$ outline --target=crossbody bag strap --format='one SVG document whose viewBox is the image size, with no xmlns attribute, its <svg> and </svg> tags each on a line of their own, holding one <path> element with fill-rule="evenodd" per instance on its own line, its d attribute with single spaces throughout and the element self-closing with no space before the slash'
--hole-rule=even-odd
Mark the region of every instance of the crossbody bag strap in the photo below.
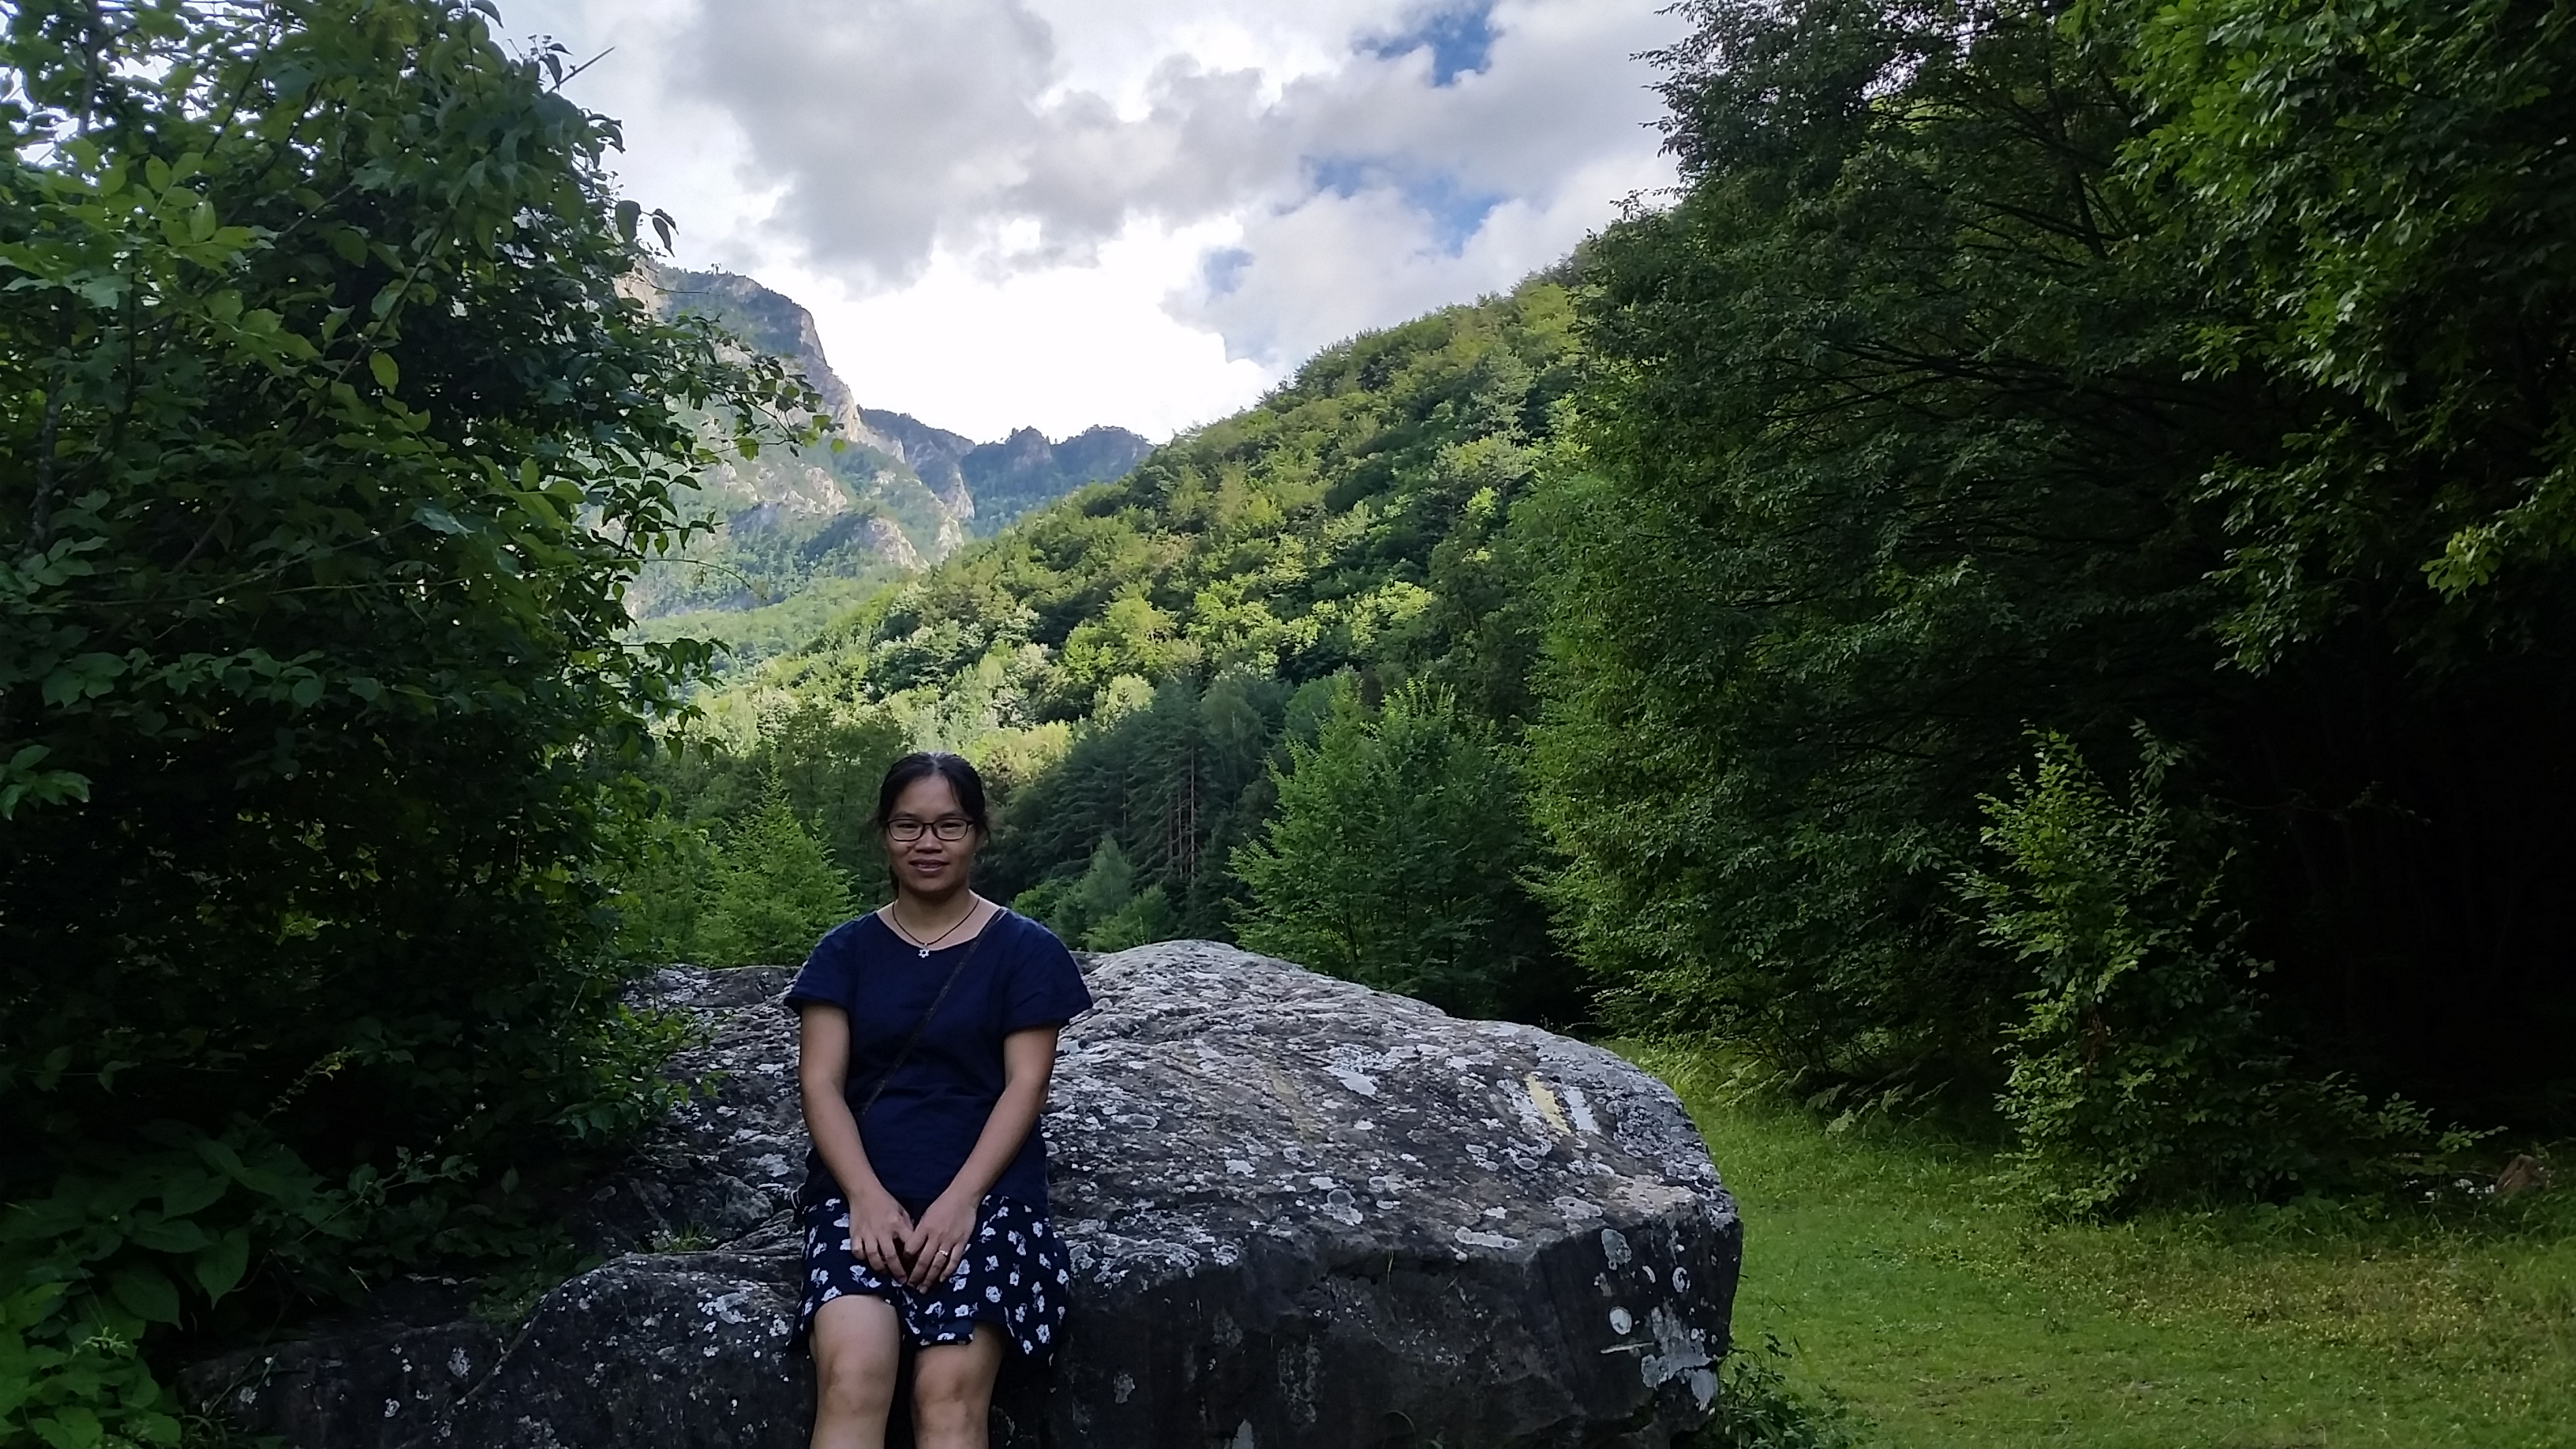
<svg viewBox="0 0 2576 1449">
<path fill-rule="evenodd" d="M 997 912 L 967 945 L 964 953 L 952 968 L 928 1007 L 914 1025 L 891 1063 L 880 1076 L 854 1117 L 854 1123 L 861 1123 L 889 1085 L 892 1077 L 906 1063 L 926 1031 L 928 1026 L 978 951 L 998 917 Z"/>
</svg>

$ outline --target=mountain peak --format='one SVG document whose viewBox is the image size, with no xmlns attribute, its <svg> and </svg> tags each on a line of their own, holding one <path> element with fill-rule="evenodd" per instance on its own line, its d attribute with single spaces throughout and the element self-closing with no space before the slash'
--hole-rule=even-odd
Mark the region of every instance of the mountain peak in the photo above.
<svg viewBox="0 0 2576 1449">
<path fill-rule="evenodd" d="M 909 573 L 955 549 L 972 531 L 984 534 L 1074 488 L 1120 476 L 1151 451 L 1151 443 L 1126 429 L 1096 426 L 1057 444 L 1033 426 L 1016 429 L 1000 442 L 983 443 L 902 413 L 863 407 L 830 365 L 811 311 L 752 278 L 724 271 L 692 271 L 647 263 L 631 281 L 629 291 L 662 315 L 705 317 L 754 352 L 784 358 L 803 372 L 843 442 L 833 449 L 769 448 L 752 460 L 726 460 L 697 481 L 703 506 L 724 524 L 704 555 L 677 566 L 679 576 L 642 583 L 631 596 L 642 613 L 697 607 L 744 608 L 799 590 L 810 582 L 889 568 Z"/>
</svg>

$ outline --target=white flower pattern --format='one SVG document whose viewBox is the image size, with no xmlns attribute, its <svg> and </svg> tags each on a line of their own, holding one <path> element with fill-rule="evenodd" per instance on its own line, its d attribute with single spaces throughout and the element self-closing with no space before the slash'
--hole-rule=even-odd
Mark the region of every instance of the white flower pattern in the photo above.
<svg viewBox="0 0 2576 1449">
<path fill-rule="evenodd" d="M 802 1344 L 820 1305 L 851 1292 L 882 1298 L 895 1305 L 905 1336 L 916 1345 L 964 1342 L 971 1338 L 977 1321 L 990 1321 L 1003 1330 L 1023 1355 L 1042 1363 L 1053 1356 L 1055 1333 L 1065 1315 L 1060 1296 L 1052 1306 L 1043 1284 L 1069 1285 L 1070 1265 L 1043 1214 L 1007 1197 L 988 1196 L 979 1207 L 975 1241 L 994 1250 L 963 1257 L 953 1276 L 928 1293 L 882 1279 L 849 1251 L 847 1207 L 838 1198 L 827 1198 L 802 1212 L 808 1280 L 793 1341 Z"/>
</svg>

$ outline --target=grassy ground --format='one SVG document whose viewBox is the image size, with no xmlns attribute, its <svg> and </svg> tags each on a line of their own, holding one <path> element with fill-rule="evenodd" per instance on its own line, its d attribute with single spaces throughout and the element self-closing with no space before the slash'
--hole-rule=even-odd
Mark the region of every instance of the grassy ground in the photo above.
<svg viewBox="0 0 2576 1449">
<path fill-rule="evenodd" d="M 1740 1344 L 1776 1335 L 1789 1347 L 1788 1381 L 1799 1391 L 1847 1401 L 1860 1443 L 1908 1446 L 2535 1446 L 2576 1444 L 2576 1186 L 2449 1208 L 2393 1211 L 2326 1204 L 2159 1214 L 2116 1225 L 2053 1224 L 1998 1199 L 1989 1156 L 1934 1134 L 1883 1127 L 1829 1134 L 1812 1114 L 1729 1096 L 1703 1058 L 1643 1048 L 1631 1054 L 1681 1090 L 1745 1216 L 1747 1248 L 1735 1319 Z"/>
</svg>

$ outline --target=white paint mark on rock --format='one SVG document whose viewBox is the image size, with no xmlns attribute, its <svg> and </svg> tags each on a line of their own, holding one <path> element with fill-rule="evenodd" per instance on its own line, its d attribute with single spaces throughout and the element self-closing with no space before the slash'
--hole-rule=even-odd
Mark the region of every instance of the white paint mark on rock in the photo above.
<svg viewBox="0 0 2576 1449">
<path fill-rule="evenodd" d="M 1613 1307 L 1609 1315 L 1609 1323 L 1614 1333 L 1624 1336 L 1634 1329 L 1634 1317 L 1625 1307 Z"/>
<path fill-rule="evenodd" d="M 1615 1270 L 1625 1266 L 1631 1259 L 1632 1255 L 1625 1237 L 1615 1229 L 1604 1228 L 1601 1233 L 1601 1241 L 1605 1258 L 1609 1267 Z"/>
<path fill-rule="evenodd" d="M 1454 1236 L 1457 1241 L 1466 1245 L 1497 1250 L 1511 1250 L 1520 1246 L 1520 1240 L 1503 1235 L 1482 1232 L 1462 1227 L 1456 1230 Z"/>
<path fill-rule="evenodd" d="M 1569 1084 L 1564 1086 L 1562 1094 L 1576 1131 L 1586 1134 L 1597 1135 L 1601 1130 L 1597 1119 L 1590 1108 L 1586 1096 L 1579 1087 Z"/>
</svg>

